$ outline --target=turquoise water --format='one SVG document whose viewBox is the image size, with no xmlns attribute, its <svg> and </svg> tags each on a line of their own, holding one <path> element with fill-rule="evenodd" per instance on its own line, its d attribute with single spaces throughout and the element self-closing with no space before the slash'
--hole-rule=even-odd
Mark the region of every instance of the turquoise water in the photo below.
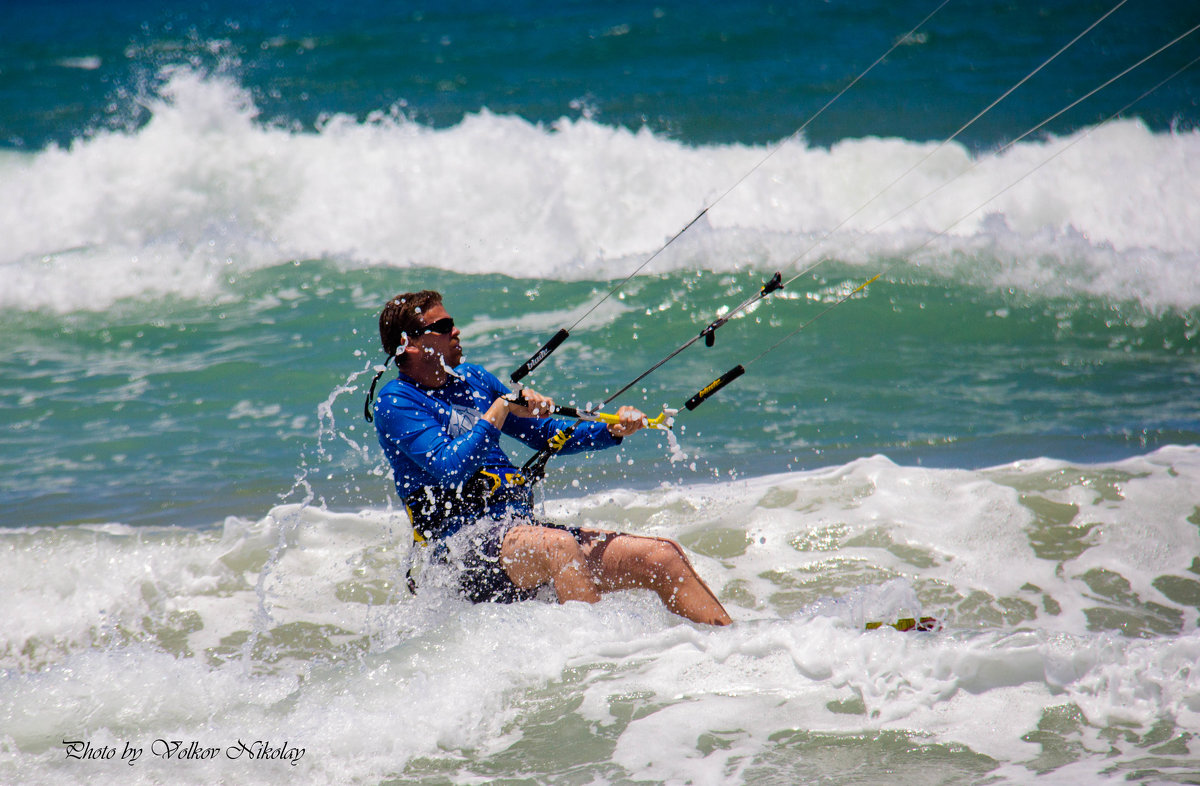
<svg viewBox="0 0 1200 786">
<path fill-rule="evenodd" d="M 1200 767 L 1194 662 L 1200 651 L 1199 262 L 1200 98 L 1194 33 L 1026 137 L 1027 130 L 1200 23 L 1200 11 L 1173 2 L 1125 4 L 1059 57 L 1046 61 L 1112 5 L 948 4 L 910 38 L 903 38 L 935 5 L 581 4 L 286 6 L 16 3 L 0 45 L 0 579 L 0 773 L 13 782 L 475 782 L 880 782 L 908 771 L 911 782 L 1193 782 Z M 527 381 L 565 404 L 599 403 L 780 271 L 789 284 L 612 402 L 671 409 L 739 362 L 748 372 L 664 433 L 641 434 L 617 451 L 557 461 L 542 490 L 549 517 L 678 538 L 736 620 L 730 630 L 698 631 L 634 592 L 594 606 L 470 607 L 432 587 L 414 598 L 402 591 L 410 534 L 361 406 L 379 354 L 376 314 L 389 295 L 426 286 L 444 291 L 469 358 L 505 376 L 562 326 L 573 336 Z M 152 753 L 158 738 L 229 750 L 239 739 L 304 748 L 298 762 L 166 759 Z M 939 634 L 864 633 L 862 622 L 925 614 L 945 622 Z M 137 764 L 70 758 L 70 739 L 147 751 Z M 795 136 L 791 134 L 898 40 L 902 45 Z M 947 144 L 939 144 L 1041 64 L 1045 68 Z"/>
<path fill-rule="evenodd" d="M 382 461 L 360 412 L 375 355 L 375 305 L 404 282 L 443 289 L 463 328 L 468 357 L 508 373 L 550 333 L 520 331 L 525 315 L 511 306 L 535 289 L 539 300 L 524 313 L 532 319 L 589 306 L 614 282 L 562 282 L 464 275 L 425 269 L 404 273 L 344 270 L 329 262 L 313 261 L 256 271 L 236 282 L 236 298 L 215 307 L 178 298 L 150 306 L 122 302 L 99 314 L 77 313 L 58 319 L 10 313 L 4 397 L 29 415 L 14 421 L 2 463 L 9 526 L 70 523 L 197 524 L 286 500 L 297 477 L 308 477 L 328 503 L 344 507 L 378 504 L 388 484 L 357 479 Z M 1185 393 L 1197 384 L 1196 312 L 1151 314 L 1139 305 L 1010 296 L 965 285 L 881 281 L 757 360 L 747 375 L 701 407 L 677 416 L 680 445 L 694 460 L 673 463 L 661 437 L 645 438 L 621 451 L 637 468 L 563 461 L 550 486 L 582 477 L 637 487 L 819 467 L 877 453 L 925 466 L 983 467 L 1041 455 L 1091 462 L 1116 459 L 1169 444 L 1195 444 L 1200 403 Z M 762 273 L 678 273 L 640 278 L 619 302 L 621 312 L 585 328 L 534 375 L 534 384 L 567 402 L 598 403 L 689 338 L 715 315 L 714 303 L 735 304 L 762 283 Z M 653 412 L 682 403 L 723 371 L 751 359 L 826 308 L 819 294 L 861 282 L 831 264 L 817 280 L 807 276 L 750 315 L 721 328 L 713 349 L 698 344 L 621 399 Z"/>
</svg>

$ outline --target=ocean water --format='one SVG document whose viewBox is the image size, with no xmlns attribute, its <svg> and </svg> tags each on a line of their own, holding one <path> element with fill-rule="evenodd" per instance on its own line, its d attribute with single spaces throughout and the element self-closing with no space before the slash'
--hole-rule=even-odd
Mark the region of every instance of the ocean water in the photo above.
<svg viewBox="0 0 1200 786">
<path fill-rule="evenodd" d="M 1185 3 L 950 3 L 456 4 L 11 3 L 0 39 L 0 738 L 0 781 L 18 783 L 878 783 L 1200 783 L 1200 129 L 1200 10 Z M 562 326 L 572 335 L 527 381 L 563 403 L 598 404 L 754 292 L 778 270 L 787 284 L 612 402 L 670 410 L 737 363 L 747 373 L 664 432 L 640 434 L 615 451 L 556 460 L 540 494 L 548 517 L 679 539 L 736 621 L 729 629 L 698 629 L 636 592 L 596 604 L 471 606 L 433 587 L 407 594 L 410 530 L 361 406 L 380 354 L 375 324 L 383 300 L 404 289 L 439 288 L 462 330 L 467 357 L 505 376 Z M 865 623 L 926 615 L 941 621 L 938 632 L 865 631 Z"/>
</svg>

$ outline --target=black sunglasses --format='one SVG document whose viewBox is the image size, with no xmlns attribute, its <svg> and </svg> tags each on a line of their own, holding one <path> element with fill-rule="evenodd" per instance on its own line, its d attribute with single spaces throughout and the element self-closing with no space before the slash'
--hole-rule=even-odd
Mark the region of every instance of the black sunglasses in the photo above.
<svg viewBox="0 0 1200 786">
<path fill-rule="evenodd" d="M 445 335 L 449 335 L 453 330 L 455 326 L 453 319 L 450 317 L 446 317 L 433 322 L 424 326 L 421 335 L 429 333 L 436 333 Z"/>
</svg>

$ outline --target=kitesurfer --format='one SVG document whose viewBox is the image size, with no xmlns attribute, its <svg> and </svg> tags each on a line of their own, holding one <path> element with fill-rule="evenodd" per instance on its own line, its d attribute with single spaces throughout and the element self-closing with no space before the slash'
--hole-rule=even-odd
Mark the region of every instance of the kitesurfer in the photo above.
<svg viewBox="0 0 1200 786">
<path fill-rule="evenodd" d="M 502 432 L 538 450 L 555 437 L 569 436 L 556 452 L 573 453 L 610 448 L 645 425 L 645 416 L 633 407 L 620 407 L 617 423 L 577 423 L 550 416 L 554 401 L 527 388 L 515 397 L 494 375 L 478 365 L 464 363 L 459 331 L 436 291 L 401 293 L 387 302 L 379 319 L 381 343 L 400 372 L 369 405 L 381 445 L 393 469 L 396 489 L 410 511 L 416 541 L 433 547 L 435 558 L 458 567 L 461 591 L 473 602 L 510 602 L 532 598 L 541 587 L 551 584 L 559 601 L 597 602 L 603 593 L 637 588 L 654 590 L 669 610 L 695 622 L 726 626 L 732 619 L 694 569 L 678 543 L 668 539 L 547 523 L 534 517 L 530 485 L 498 444 Z"/>
</svg>

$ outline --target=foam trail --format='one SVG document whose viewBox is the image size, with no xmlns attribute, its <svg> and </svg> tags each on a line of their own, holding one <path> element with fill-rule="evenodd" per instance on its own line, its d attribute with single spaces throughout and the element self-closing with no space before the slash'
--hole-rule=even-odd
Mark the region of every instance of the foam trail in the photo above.
<svg viewBox="0 0 1200 786">
<path fill-rule="evenodd" d="M 1086 467 L 1039 459 L 974 472 L 901 467 L 879 456 L 825 469 L 729 482 L 564 498 L 546 506 L 553 518 L 678 538 L 736 619 L 729 629 L 707 629 L 674 619 L 650 592 L 614 594 L 598 604 L 467 605 L 442 589 L 425 585 L 414 599 L 402 586 L 409 531 L 403 511 L 337 512 L 283 505 L 258 520 L 232 518 L 212 529 L 100 527 L 0 530 L 0 575 L 9 606 L 0 638 L 0 775 L 9 781 L 49 783 L 71 771 L 60 741 L 77 737 L 103 744 L 178 738 L 224 748 L 249 735 L 307 749 L 296 767 L 254 770 L 259 782 L 413 779 L 432 764 L 473 778 L 517 754 L 530 771 L 557 771 L 576 749 L 588 752 L 584 768 L 601 778 L 749 782 L 773 760 L 810 762 L 832 741 L 856 755 L 911 757 L 915 745 L 960 779 L 985 756 L 984 770 L 1015 784 L 1053 759 L 1066 773 L 1091 782 L 1106 768 L 1148 766 L 1163 775 L 1194 767 L 1200 637 L 1195 618 L 1198 586 L 1190 563 L 1200 544 L 1194 503 L 1200 483 L 1200 449 L 1171 448 L 1113 464 Z M 151 758 L 121 773 L 125 783 L 211 782 L 241 771 L 227 760 L 181 762 Z M 938 634 L 863 630 L 863 620 L 935 613 L 948 627 Z"/>
</svg>

